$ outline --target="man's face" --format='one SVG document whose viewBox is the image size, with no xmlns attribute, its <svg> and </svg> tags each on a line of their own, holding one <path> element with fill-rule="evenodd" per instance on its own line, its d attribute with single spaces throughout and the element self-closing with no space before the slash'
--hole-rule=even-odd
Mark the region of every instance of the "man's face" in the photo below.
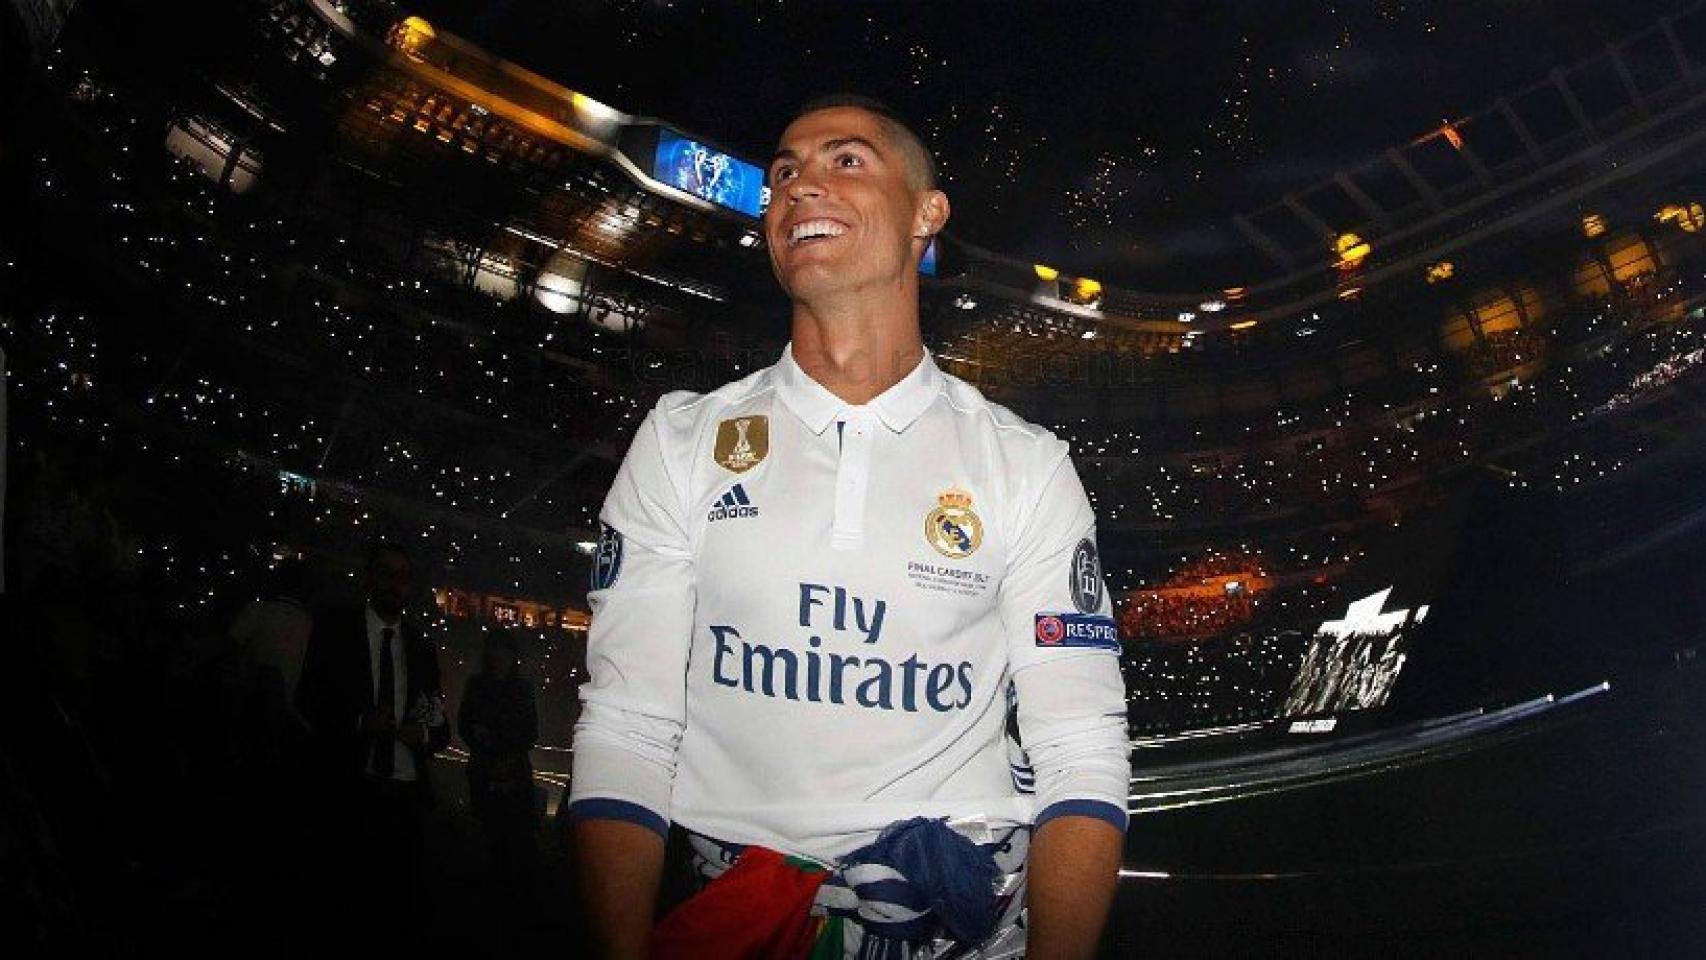
<svg viewBox="0 0 1706 960">
<path fill-rule="evenodd" d="M 409 560 L 400 554 L 382 551 L 374 560 L 367 572 L 367 586 L 369 601 L 376 611 L 388 614 L 399 612 L 407 598 L 412 582 L 412 570 Z"/>
<path fill-rule="evenodd" d="M 773 195 L 763 221 L 773 269 L 782 287 L 795 302 L 899 280 L 915 270 L 915 234 L 941 228 L 932 219 L 931 199 L 941 193 L 913 188 L 904 151 L 886 137 L 880 117 L 857 107 L 836 107 L 813 112 L 793 122 L 783 134 L 768 174 Z"/>
</svg>

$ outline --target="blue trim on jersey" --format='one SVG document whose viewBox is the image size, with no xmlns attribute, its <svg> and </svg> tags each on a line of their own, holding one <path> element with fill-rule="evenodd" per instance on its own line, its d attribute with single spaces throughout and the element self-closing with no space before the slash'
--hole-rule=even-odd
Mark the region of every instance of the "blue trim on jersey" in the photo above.
<svg viewBox="0 0 1706 960">
<path fill-rule="evenodd" d="M 571 803 L 569 810 L 571 820 L 613 820 L 637 824 L 651 830 L 667 840 L 669 824 L 667 820 L 648 808 L 628 801 L 609 798 L 585 798 Z"/>
<path fill-rule="evenodd" d="M 1050 820 L 1060 816 L 1084 816 L 1102 820 L 1111 824 L 1123 833 L 1127 829 L 1128 815 L 1125 809 L 1117 805 L 1105 801 L 1084 799 L 1068 799 L 1051 804 L 1036 817 L 1033 829 L 1039 829 Z"/>
</svg>

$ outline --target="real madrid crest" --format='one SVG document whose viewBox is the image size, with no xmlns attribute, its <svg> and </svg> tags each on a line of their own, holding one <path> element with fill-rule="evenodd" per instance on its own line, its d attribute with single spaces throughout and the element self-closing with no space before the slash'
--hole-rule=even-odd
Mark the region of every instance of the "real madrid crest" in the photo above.
<svg viewBox="0 0 1706 960">
<path fill-rule="evenodd" d="M 724 420 L 719 422 L 713 455 L 715 462 L 732 472 L 741 473 L 759 464 L 768 453 L 768 417 L 764 415 L 751 415 Z"/>
<path fill-rule="evenodd" d="M 983 533 L 981 520 L 972 509 L 973 498 L 970 493 L 955 487 L 951 487 L 938 495 L 939 505 L 928 514 L 925 521 L 925 538 L 937 551 L 952 559 L 962 559 L 973 553 L 981 544 Z"/>
</svg>

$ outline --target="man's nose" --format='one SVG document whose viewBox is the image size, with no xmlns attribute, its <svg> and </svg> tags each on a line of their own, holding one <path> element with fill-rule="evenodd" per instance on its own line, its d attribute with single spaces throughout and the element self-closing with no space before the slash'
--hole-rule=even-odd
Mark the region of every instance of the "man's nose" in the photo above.
<svg viewBox="0 0 1706 960">
<path fill-rule="evenodd" d="M 800 172 L 788 185 L 786 191 L 787 197 L 790 202 L 796 202 L 800 199 L 818 197 L 822 195 L 822 188 L 815 178 L 804 172 Z"/>
</svg>

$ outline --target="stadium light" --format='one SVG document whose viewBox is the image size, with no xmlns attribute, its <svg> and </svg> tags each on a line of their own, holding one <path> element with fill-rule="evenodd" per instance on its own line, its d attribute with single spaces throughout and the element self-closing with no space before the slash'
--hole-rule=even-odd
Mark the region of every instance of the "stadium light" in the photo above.
<svg viewBox="0 0 1706 960">
<path fill-rule="evenodd" d="M 1335 264 L 1340 270 L 1347 271 L 1356 269 L 1372 252 L 1372 246 L 1357 234 L 1348 232 L 1339 236 L 1335 242 L 1335 250 L 1339 258 Z"/>
<path fill-rule="evenodd" d="M 1582 216 L 1581 225 L 1584 236 L 1591 239 L 1603 235 L 1608 228 L 1602 215 L 1595 213 L 1589 213 Z"/>
<path fill-rule="evenodd" d="M 1683 232 L 1696 233 L 1706 226 L 1706 210 L 1700 203 L 1690 203 L 1686 205 L 1673 204 L 1667 205 L 1655 214 L 1655 219 L 1660 223 L 1675 223 Z"/>
<path fill-rule="evenodd" d="M 1226 301 L 1217 299 L 1210 299 L 1199 304 L 1199 309 L 1205 313 L 1216 313 L 1224 310 L 1227 306 Z"/>
<path fill-rule="evenodd" d="M 1059 277 L 1059 271 L 1052 267 L 1041 264 L 1034 264 L 1033 267 L 1035 274 L 1039 280 L 1046 282 L 1051 282 L 1056 281 Z"/>
<path fill-rule="evenodd" d="M 1230 325 L 1229 330 L 1238 331 L 1249 329 L 1254 327 L 1258 324 L 1256 320 L 1251 319 L 1237 322 Z"/>
<path fill-rule="evenodd" d="M 1453 261 L 1445 260 L 1433 264 L 1428 267 L 1426 273 L 1426 282 L 1432 284 L 1450 279 L 1454 276 L 1455 269 Z"/>
<path fill-rule="evenodd" d="M 388 43 L 409 58 L 418 62 L 422 59 L 421 51 L 436 35 L 436 31 L 428 21 L 418 16 L 409 16 L 399 21 L 391 30 L 387 38 Z"/>
</svg>

